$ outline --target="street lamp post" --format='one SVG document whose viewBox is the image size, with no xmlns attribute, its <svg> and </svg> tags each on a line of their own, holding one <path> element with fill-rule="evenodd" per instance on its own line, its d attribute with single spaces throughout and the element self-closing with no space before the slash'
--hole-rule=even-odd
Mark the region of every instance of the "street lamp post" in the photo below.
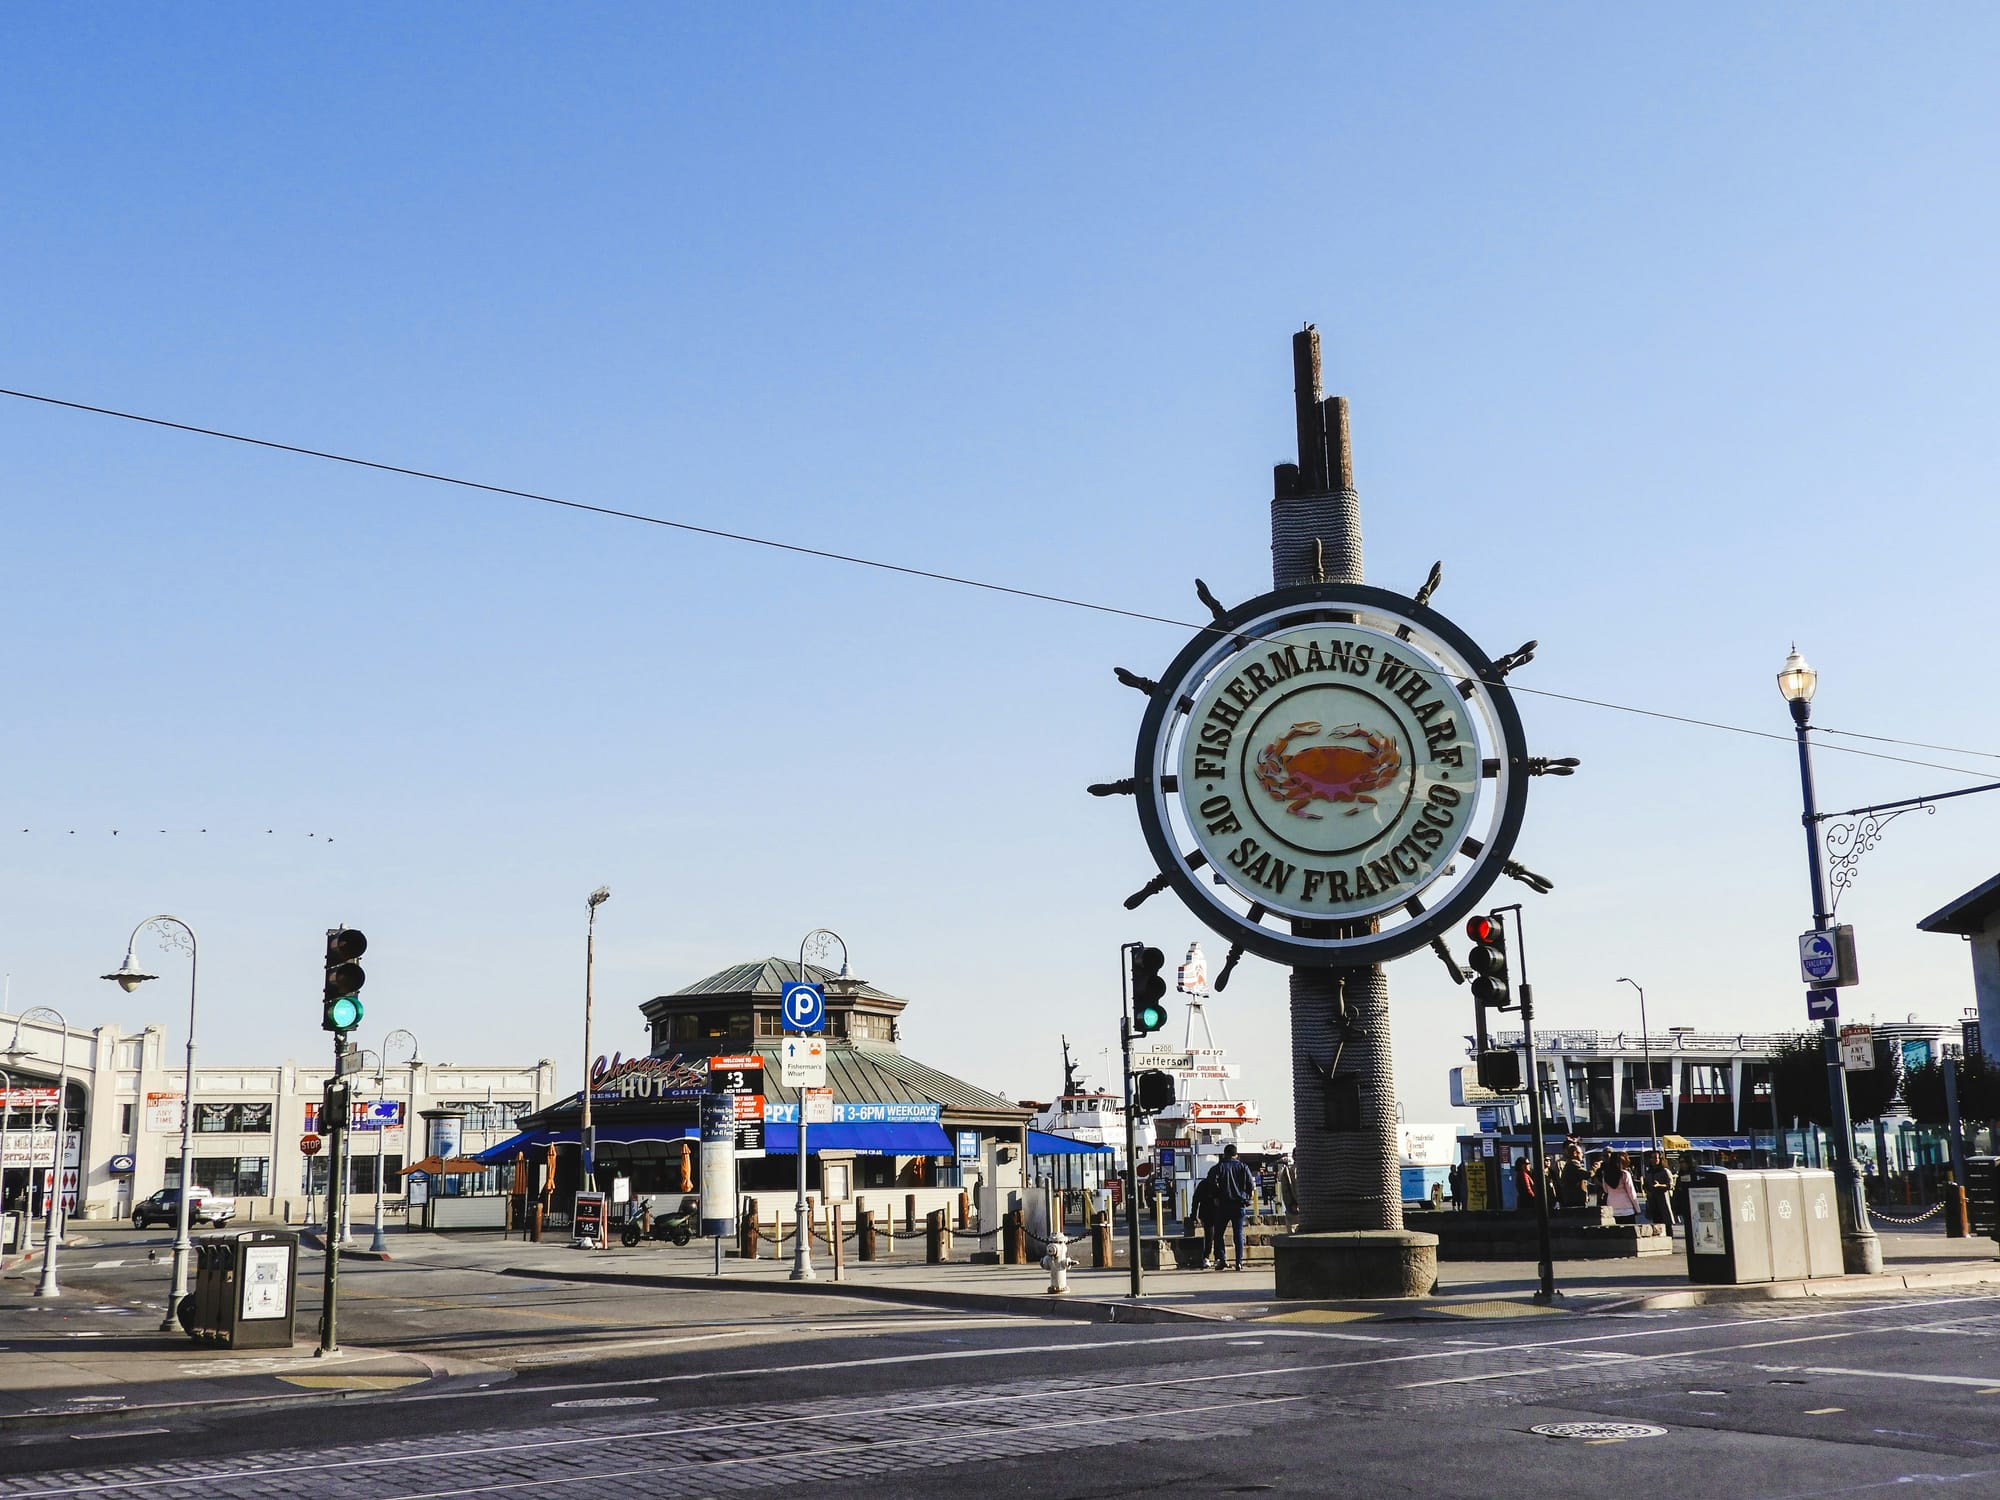
<svg viewBox="0 0 2000 1500">
<path fill-rule="evenodd" d="M 28 1055 L 20 1045 L 21 1021 L 42 1011 L 56 1019 L 61 1028 L 58 1067 L 57 1102 L 52 1157 L 51 1190 L 44 1195 L 44 1253 L 42 1269 L 35 1296 L 55 1298 L 60 1296 L 57 1278 L 57 1252 L 62 1230 L 61 1208 L 66 1137 L 67 1057 L 68 1025 L 61 1012 L 51 1006 L 35 1006 L 16 1017 L 13 1037 L 6 1055 L 11 1062 Z M 32 1186 L 33 1165 L 29 1168 Z"/>
<path fill-rule="evenodd" d="M 795 1207 L 795 1254 L 790 1279 L 795 1281 L 816 1279 L 811 1257 L 810 1240 L 810 1208 L 807 1192 L 808 1170 L 807 1112 L 803 1086 L 797 1092 L 797 1191 Z M 809 946 L 822 953 L 828 941 L 839 944 L 841 955 L 840 979 L 848 978 L 849 954 L 844 939 L 830 929 L 818 928 L 808 933 L 801 941 L 798 965 L 799 981 L 806 982 L 805 956 Z"/>
<path fill-rule="evenodd" d="M 4 1216 L 6 1198 L 5 1191 L 5 1166 L 11 1114 L 13 1086 L 11 1074 L 0 1068 L 0 1216 Z M 0 1254 L 5 1252 L 5 1241 L 0 1241 Z"/>
<path fill-rule="evenodd" d="M 406 1028 L 397 1028 L 384 1037 L 380 1056 L 385 1062 L 388 1046 L 399 1037 L 408 1038 L 411 1052 L 407 1065 L 409 1072 L 408 1101 L 402 1113 L 405 1144 L 403 1171 L 407 1172 L 414 1158 L 413 1119 L 415 1115 L 416 1089 L 416 1068 L 420 1062 L 420 1044 L 414 1033 Z M 380 1196 L 381 1174 L 378 1158 L 378 1196 L 374 1240 L 370 1249 L 380 1252 L 386 1251 Z M 405 1223 L 406 1233 L 409 1227 L 406 1210 Z"/>
<path fill-rule="evenodd" d="M 1872 1227 L 1854 1160 L 1852 1122 L 1844 1068 L 1840 1059 L 1838 1022 L 1829 1016 L 1823 1023 L 1837 1195 L 1840 1210 L 1844 1270 L 1851 1274 L 1877 1274 L 1882 1267 L 1880 1242 Z M 1816 690 L 1817 674 L 1794 646 L 1776 680 L 1780 691 L 1789 706 L 1796 733 L 1803 807 L 1802 824 L 1806 838 L 1814 929 L 1827 932 L 1833 925 L 1825 896 L 1825 880 L 1809 740 L 1810 704 Z"/>
<path fill-rule="evenodd" d="M 583 1059 L 579 1129 L 580 1161 L 579 1191 L 594 1191 L 594 1131 L 592 1114 L 593 1070 L 592 1043 L 594 946 L 594 923 L 598 907 L 611 897 L 609 887 L 600 885 L 587 898 L 586 978 L 584 1004 Z"/>
<path fill-rule="evenodd" d="M 1621 977 L 1617 982 L 1629 984 L 1638 992 L 1642 1027 L 1642 1049 L 1645 1061 L 1646 1088 L 1649 1093 L 1657 1092 L 1651 1068 L 1650 1043 L 1646 1009 L 1644 988 L 1632 979 Z M 1657 1154 L 1661 1148 L 1657 1122 L 1657 1109 L 1648 1110 L 1650 1119 L 1651 1150 Z"/>
<path fill-rule="evenodd" d="M 192 1181 L 191 1131 L 193 1106 L 198 964 L 198 939 L 192 926 L 176 916 L 161 914 L 143 920 L 133 929 L 120 970 L 100 977 L 118 984 L 129 995 L 140 985 L 157 977 L 138 968 L 133 957 L 139 933 L 155 923 L 172 923 L 187 936 L 190 958 L 190 985 L 183 1096 L 176 1240 L 173 1249 L 172 1289 L 160 1329 L 168 1332 L 174 1327 L 178 1306 L 188 1292 L 188 1278 L 192 1249 L 189 1230 Z"/>
<path fill-rule="evenodd" d="M 376 1141 L 374 1180 L 374 1203 L 371 1250 L 375 1252 L 386 1251 L 384 1232 L 384 1139 L 388 1122 L 376 1112 L 386 1090 L 386 1064 L 382 1051 L 374 1049 L 377 1065 L 374 1075 L 376 1085 L 375 1098 L 370 1101 L 370 1113 Z"/>
</svg>

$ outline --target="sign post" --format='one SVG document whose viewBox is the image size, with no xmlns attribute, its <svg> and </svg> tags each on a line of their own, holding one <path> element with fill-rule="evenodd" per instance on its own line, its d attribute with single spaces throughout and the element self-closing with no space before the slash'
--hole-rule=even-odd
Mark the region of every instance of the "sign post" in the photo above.
<svg viewBox="0 0 2000 1500">
<path fill-rule="evenodd" d="M 800 981 L 784 983 L 781 992 L 781 1017 L 786 1031 L 801 1034 L 818 1033 L 823 1028 L 825 1017 L 825 991 L 817 984 L 805 981 L 804 948 L 818 937 L 837 937 L 821 928 L 802 941 L 799 965 Z M 797 1186 L 795 1204 L 795 1252 L 791 1280 L 815 1280 L 810 1248 L 811 1214 L 807 1190 L 809 1166 L 808 1145 L 808 1111 L 801 1091 L 797 1125 Z M 842 940 L 843 973 L 845 969 L 845 944 Z"/>
</svg>

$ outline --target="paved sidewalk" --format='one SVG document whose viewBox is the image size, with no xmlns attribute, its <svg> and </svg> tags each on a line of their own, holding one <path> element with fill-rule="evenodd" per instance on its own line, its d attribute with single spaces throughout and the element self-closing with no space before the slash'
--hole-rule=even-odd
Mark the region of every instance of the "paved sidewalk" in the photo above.
<svg viewBox="0 0 2000 1500">
<path fill-rule="evenodd" d="M 1881 1232 L 1886 1268 L 1880 1276 L 1726 1286 L 1694 1286 L 1687 1279 L 1685 1252 L 1635 1259 L 1559 1262 L 1556 1267 L 1557 1305 L 1538 1305 L 1539 1269 L 1534 1262 L 1443 1262 L 1437 1294 L 1421 1299 L 1278 1302 L 1269 1262 L 1244 1271 L 1165 1271 L 1144 1273 L 1142 1298 L 1131 1298 L 1129 1270 L 1071 1269 L 1068 1295 L 1048 1294 L 1048 1273 L 1039 1266 L 925 1265 L 920 1257 L 845 1263 L 839 1282 L 823 1249 L 815 1250 L 813 1283 L 792 1282 L 790 1258 L 741 1261 L 726 1251 L 717 1277 L 712 1243 L 677 1248 L 649 1243 L 633 1249 L 577 1250 L 565 1243 L 486 1239 L 416 1248 L 416 1242 L 443 1238 L 413 1234 L 410 1256 L 440 1255 L 458 1264 L 537 1278 L 633 1281 L 680 1288 L 802 1292 L 1104 1322 L 1210 1321 L 1240 1319 L 1390 1322 L 1621 1311 L 1808 1296 L 1853 1296 L 2000 1283 L 2000 1262 L 1989 1239 L 1946 1239 L 1939 1224 L 1924 1229 Z"/>
<path fill-rule="evenodd" d="M 845 1266 L 839 1282 L 826 1255 L 816 1255 L 816 1281 L 792 1282 L 789 1260 L 724 1258 L 717 1277 L 712 1244 L 578 1250 L 560 1242 L 406 1233 L 392 1235 L 390 1255 L 396 1263 L 553 1280 L 847 1297 L 1002 1314 L 1120 1323 L 1254 1321 L 1339 1324 L 1581 1315 L 1782 1297 L 1875 1295 L 2000 1284 L 2000 1264 L 1988 1239 L 1950 1240 L 1932 1228 L 1883 1232 L 1884 1275 L 1732 1287 L 1691 1287 L 1682 1255 L 1558 1264 L 1556 1306 L 1537 1305 L 1534 1263 L 1445 1262 L 1436 1296 L 1392 1301 L 1278 1302 L 1269 1264 L 1241 1272 L 1147 1272 L 1143 1299 L 1130 1298 L 1127 1270 L 1072 1269 L 1067 1296 L 1050 1296 L 1041 1266 L 926 1265 L 909 1257 Z M 337 1400 L 448 1376 L 451 1369 L 394 1347 L 347 1347 L 329 1359 L 316 1358 L 309 1315 L 297 1329 L 302 1343 L 290 1350 L 238 1351 L 210 1348 L 157 1329 L 158 1301 L 149 1310 L 68 1282 L 57 1300 L 34 1297 L 38 1265 L 17 1262 L 0 1273 L 0 1432 L 96 1412 L 130 1423 L 196 1408 Z M 91 1244 L 86 1226 L 79 1226 L 63 1252 L 81 1259 Z"/>
</svg>

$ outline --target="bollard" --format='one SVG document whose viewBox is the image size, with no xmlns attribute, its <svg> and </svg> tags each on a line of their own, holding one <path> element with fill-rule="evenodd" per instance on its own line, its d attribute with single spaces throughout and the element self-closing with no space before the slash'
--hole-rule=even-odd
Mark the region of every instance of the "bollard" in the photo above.
<svg viewBox="0 0 2000 1500">
<path fill-rule="evenodd" d="M 1048 1250 L 1041 1262 L 1050 1272 L 1050 1283 L 1047 1289 L 1047 1294 L 1066 1294 L 1069 1290 L 1067 1272 L 1072 1262 L 1068 1252 L 1069 1240 L 1059 1227 L 1051 1236 Z"/>
<path fill-rule="evenodd" d="M 1969 1234 L 1967 1199 L 1964 1187 L 1955 1183 L 1944 1185 L 1944 1213 L 1946 1238 L 1966 1238 Z"/>
<path fill-rule="evenodd" d="M 542 1239 L 543 1207 L 538 1203 L 533 1209 L 531 1225 L 531 1239 L 538 1244 Z"/>
<path fill-rule="evenodd" d="M 840 1207 L 833 1205 L 829 1205 L 829 1220 L 834 1279 L 838 1282 L 844 1278 L 842 1217 Z"/>
<path fill-rule="evenodd" d="M 970 1212 L 969 1195 L 966 1191 L 961 1190 L 958 1196 L 957 1229 L 964 1230 L 969 1227 L 969 1216 Z"/>
<path fill-rule="evenodd" d="M 759 1257 L 758 1234 L 755 1203 L 753 1199 L 745 1208 L 740 1218 L 739 1235 L 739 1258 L 754 1260 Z"/>
<path fill-rule="evenodd" d="M 1089 1230 L 1093 1267 L 1100 1269 L 1110 1268 L 1114 1265 L 1111 1229 L 1109 1223 L 1100 1220 L 1092 1223 Z"/>
<path fill-rule="evenodd" d="M 905 1231 L 914 1235 L 916 1226 L 917 1196 L 912 1193 L 906 1195 L 905 1210 Z"/>
<path fill-rule="evenodd" d="M 1022 1228 L 1015 1212 L 1009 1211 L 1003 1215 L 1001 1226 L 1001 1263 L 1006 1264 L 1018 1264 L 1023 1262 L 1022 1252 Z"/>
<path fill-rule="evenodd" d="M 1029 1263 L 1027 1236 L 1024 1209 L 1017 1208 L 1012 1211 L 1011 1220 L 1014 1230 L 1013 1251 L 1008 1263 L 1013 1264 L 1024 1265 Z"/>
<path fill-rule="evenodd" d="M 926 1264 L 942 1264 L 950 1261 L 951 1234 L 946 1210 L 938 1209 L 926 1215 Z"/>
<path fill-rule="evenodd" d="M 856 1230 L 857 1234 L 857 1260 L 871 1262 L 877 1259 L 876 1232 L 873 1212 L 857 1204 Z"/>
</svg>

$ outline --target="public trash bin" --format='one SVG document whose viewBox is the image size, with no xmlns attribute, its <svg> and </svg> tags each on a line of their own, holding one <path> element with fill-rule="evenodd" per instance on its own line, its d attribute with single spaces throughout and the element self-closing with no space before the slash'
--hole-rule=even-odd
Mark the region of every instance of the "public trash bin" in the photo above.
<svg viewBox="0 0 2000 1500">
<path fill-rule="evenodd" d="M 295 1341 L 298 1236 L 290 1233 L 256 1230 L 194 1240 L 193 1286 L 176 1313 L 191 1338 L 231 1348 L 291 1347 Z"/>
<path fill-rule="evenodd" d="M 1842 1273 L 1837 1207 L 1832 1173 L 1822 1170 L 1757 1170 L 1705 1169 L 1696 1174 L 1688 1188 L 1687 1233 L 1688 1274 L 1691 1281 L 1704 1284 L 1730 1284 L 1836 1276 Z"/>
</svg>

